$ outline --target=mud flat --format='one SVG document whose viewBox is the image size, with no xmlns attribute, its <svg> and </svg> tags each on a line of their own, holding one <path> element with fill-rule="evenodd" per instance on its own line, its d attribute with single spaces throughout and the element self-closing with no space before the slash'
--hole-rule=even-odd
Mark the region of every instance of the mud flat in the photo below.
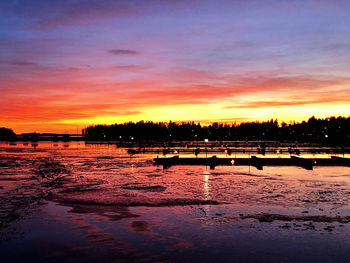
<svg viewBox="0 0 350 263">
<path fill-rule="evenodd" d="M 349 223 L 350 221 L 350 216 L 337 216 L 331 217 L 333 216 L 317 215 L 307 216 L 289 215 L 275 214 L 262 213 L 258 214 L 243 215 L 239 218 L 243 219 L 246 219 L 251 218 L 256 219 L 260 222 L 286 221 L 290 222 L 293 221 L 303 221 L 318 222 L 331 223 L 335 222 L 342 223 Z"/>
<path fill-rule="evenodd" d="M 141 190 L 155 192 L 161 192 L 166 190 L 166 187 L 159 185 L 146 185 L 138 183 L 134 183 L 130 184 L 126 184 L 121 186 L 121 188 L 125 189 L 134 190 Z"/>
<path fill-rule="evenodd" d="M 164 207 L 181 206 L 204 205 L 219 205 L 220 202 L 213 200 L 188 199 L 179 198 L 169 199 L 151 200 L 143 199 L 139 200 L 130 198 L 120 198 L 117 200 L 105 200 L 101 201 L 97 200 L 80 199 L 76 198 L 76 199 L 63 198 L 61 199 L 53 199 L 57 202 L 64 205 L 83 205 L 104 206 L 127 207 L 135 207 L 139 206 L 152 207 Z"/>
</svg>

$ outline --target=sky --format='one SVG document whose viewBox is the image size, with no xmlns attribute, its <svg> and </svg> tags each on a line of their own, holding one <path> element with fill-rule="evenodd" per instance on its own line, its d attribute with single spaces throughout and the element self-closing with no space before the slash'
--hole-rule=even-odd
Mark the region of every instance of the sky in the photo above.
<svg viewBox="0 0 350 263">
<path fill-rule="evenodd" d="M 120 123 L 130 121 L 196 121 L 206 124 L 213 122 L 237 123 L 250 121 L 276 119 L 287 122 L 306 120 L 310 117 L 350 116 L 350 1 L 300 0 L 232 0 L 228 1 L 160 0 L 120 1 L 104 0 L 1 0 L 0 5 L 0 126 L 11 128 L 17 133 L 36 132 L 80 133 L 81 129 L 89 125 Z"/>
</svg>

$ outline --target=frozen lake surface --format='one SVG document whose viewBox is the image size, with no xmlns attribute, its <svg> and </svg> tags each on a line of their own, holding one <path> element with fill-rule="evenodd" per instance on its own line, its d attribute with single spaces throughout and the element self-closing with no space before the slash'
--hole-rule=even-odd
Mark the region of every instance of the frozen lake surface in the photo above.
<svg viewBox="0 0 350 263">
<path fill-rule="evenodd" d="M 112 145 L 86 145 L 82 142 L 62 143 L 41 142 L 34 144 L 21 142 L 16 144 L 0 143 L 0 244 L 1 262 L 218 262 L 348 262 L 350 255 L 350 176 L 350 167 L 316 167 L 311 171 L 298 167 L 265 167 L 262 171 L 250 166 L 219 166 L 212 170 L 204 166 L 175 166 L 165 170 L 152 164 L 155 155 L 137 155 L 132 158 L 126 153 L 126 149 L 118 149 Z"/>
</svg>

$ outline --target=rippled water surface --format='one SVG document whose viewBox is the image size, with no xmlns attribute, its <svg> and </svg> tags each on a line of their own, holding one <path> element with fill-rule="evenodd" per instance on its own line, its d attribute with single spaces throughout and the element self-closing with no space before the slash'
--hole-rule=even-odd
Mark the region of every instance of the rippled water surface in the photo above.
<svg viewBox="0 0 350 263">
<path fill-rule="evenodd" d="M 166 169 L 152 165 L 155 155 L 136 155 L 131 158 L 124 149 L 119 149 L 112 145 L 86 145 L 82 142 L 66 143 L 0 143 L 0 244 L 1 262 L 196 262 L 348 262 L 350 253 L 350 167 L 316 167 L 311 171 L 296 167 L 266 167 L 262 170 L 247 166 L 219 166 L 212 170 L 204 166 L 176 166 Z"/>
</svg>

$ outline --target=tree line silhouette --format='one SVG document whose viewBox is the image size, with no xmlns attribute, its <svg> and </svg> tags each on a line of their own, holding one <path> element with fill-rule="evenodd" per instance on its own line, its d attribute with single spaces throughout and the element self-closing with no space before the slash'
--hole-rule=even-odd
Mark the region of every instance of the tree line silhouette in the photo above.
<svg viewBox="0 0 350 263">
<path fill-rule="evenodd" d="M 0 127 L 0 140 L 3 139 L 12 139 L 16 138 L 16 135 L 14 131 L 13 133 L 13 130 L 8 128 L 2 127 Z"/>
<path fill-rule="evenodd" d="M 246 122 L 238 124 L 224 124 L 216 122 L 207 126 L 203 126 L 199 123 L 191 122 L 183 122 L 179 123 L 171 122 L 150 122 L 152 121 L 129 122 L 121 124 L 90 126 L 82 130 L 83 135 L 87 140 L 120 141 L 133 141 L 137 142 L 152 141 L 201 141 L 207 139 L 211 141 L 259 140 L 287 141 L 329 144 L 342 146 L 346 146 L 350 145 L 350 117 L 331 117 L 323 119 L 318 119 L 313 116 L 306 121 L 299 123 L 292 123 L 288 124 L 283 122 L 279 125 L 277 119 L 263 122 Z"/>
</svg>

